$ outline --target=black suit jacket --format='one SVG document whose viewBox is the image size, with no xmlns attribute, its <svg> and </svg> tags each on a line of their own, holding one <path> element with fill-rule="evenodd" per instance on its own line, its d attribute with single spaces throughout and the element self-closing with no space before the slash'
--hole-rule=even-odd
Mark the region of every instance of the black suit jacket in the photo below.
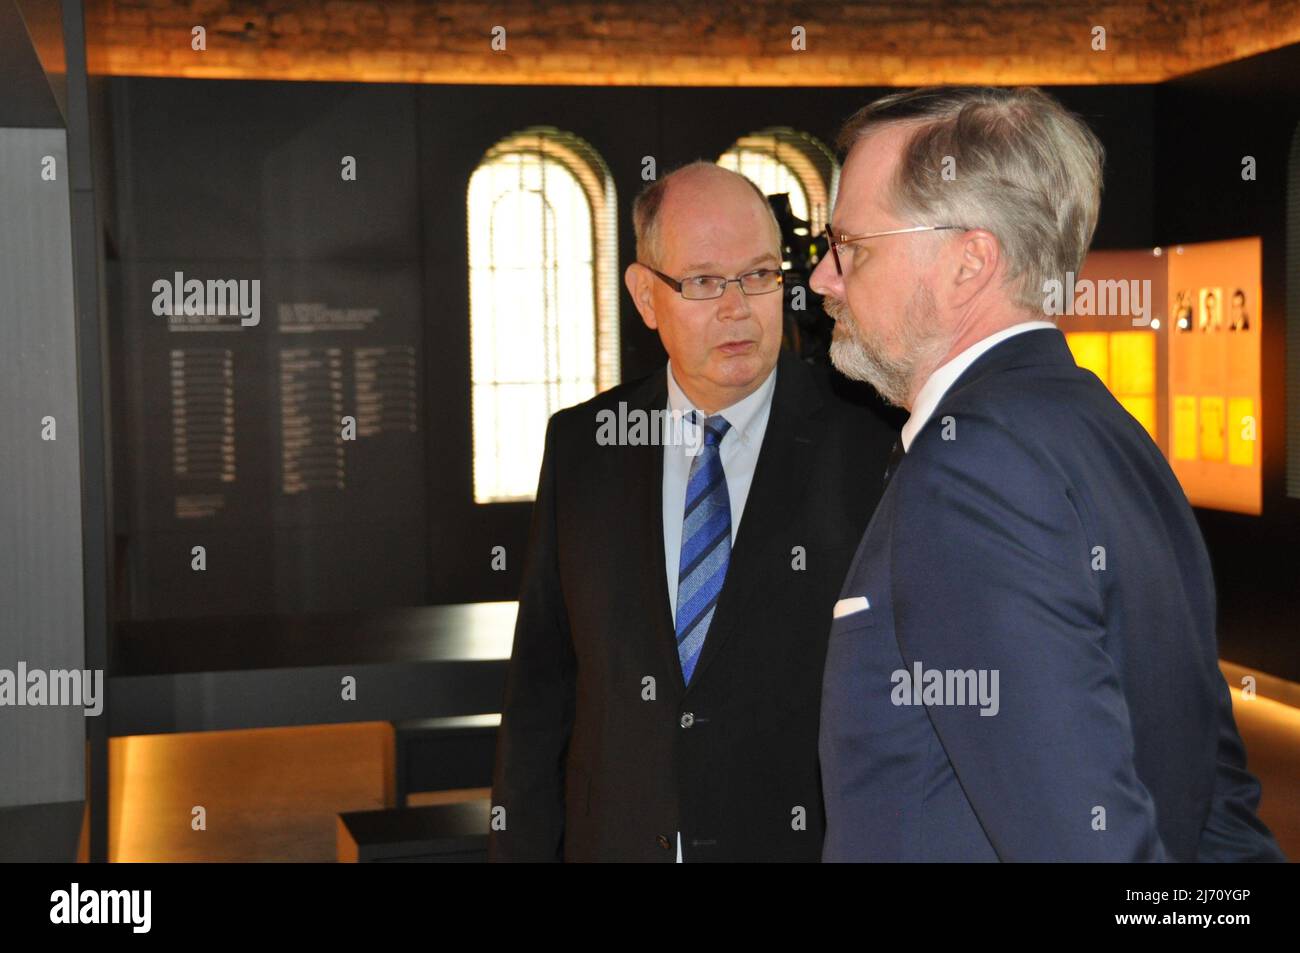
<svg viewBox="0 0 1300 953">
<path fill-rule="evenodd" d="M 601 446 L 596 442 L 597 414 L 604 409 L 662 410 L 667 400 L 665 369 L 553 415 L 548 426 L 497 751 L 492 804 L 505 808 L 505 828 L 491 833 L 492 860 L 675 861 L 677 830 L 681 831 L 684 860 L 819 860 L 824 829 L 817 749 L 820 691 L 831 609 L 856 545 L 879 498 L 880 480 L 894 433 L 873 410 L 834 397 L 826 374 L 781 354 L 769 419 L 720 598 L 690 688 L 683 685 L 666 585 L 663 535 L 661 446 Z"/>
</svg>

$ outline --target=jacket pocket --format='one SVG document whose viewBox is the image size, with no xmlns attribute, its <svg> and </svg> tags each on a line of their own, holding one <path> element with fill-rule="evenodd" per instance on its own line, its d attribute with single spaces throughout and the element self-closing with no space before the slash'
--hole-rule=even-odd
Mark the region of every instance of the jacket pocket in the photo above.
<svg viewBox="0 0 1300 953">
<path fill-rule="evenodd" d="M 833 617 L 831 621 L 831 636 L 865 628 L 873 627 L 875 623 L 876 608 L 872 606 L 837 617 Z"/>
</svg>

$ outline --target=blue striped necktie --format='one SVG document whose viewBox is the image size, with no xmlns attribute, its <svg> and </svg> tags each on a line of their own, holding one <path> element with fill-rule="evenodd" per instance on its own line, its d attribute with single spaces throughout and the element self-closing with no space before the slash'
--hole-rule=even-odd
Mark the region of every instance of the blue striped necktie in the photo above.
<svg viewBox="0 0 1300 953">
<path fill-rule="evenodd" d="M 689 684 L 700 655 L 728 569 L 731 544 L 731 515 L 728 489 L 720 454 L 720 444 L 731 424 L 718 414 L 703 420 L 704 442 L 690 469 L 683 522 L 676 611 L 676 636 L 684 681 Z M 692 411 L 692 422 L 699 421 L 700 414 Z"/>
</svg>

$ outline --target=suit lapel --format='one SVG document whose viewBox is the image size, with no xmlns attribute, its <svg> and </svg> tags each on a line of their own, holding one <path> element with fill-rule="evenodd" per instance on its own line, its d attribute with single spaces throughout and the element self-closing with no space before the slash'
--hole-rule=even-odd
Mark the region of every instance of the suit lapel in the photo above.
<svg viewBox="0 0 1300 953">
<path fill-rule="evenodd" d="M 821 435 L 821 426 L 808 418 L 820 405 L 822 400 L 810 383 L 808 371 L 794 355 L 781 351 L 769 418 L 718 604 L 692 678 L 692 686 L 699 684 L 706 669 L 735 631 L 763 621 L 758 594 L 773 581 L 771 538 L 781 532 L 786 522 L 779 516 L 798 510 L 798 488 L 807 484 L 805 476 L 813 456 L 809 451 Z"/>
<path fill-rule="evenodd" d="M 629 565 L 637 567 L 633 586 L 638 595 L 636 606 L 642 606 L 649 616 L 651 637 L 667 671 L 672 672 L 679 693 L 685 689 L 677 650 L 675 630 L 668 595 L 664 548 L 663 501 L 662 491 L 664 450 L 661 443 L 622 447 L 627 463 L 626 478 L 612 489 L 620 496 L 611 512 L 625 514 L 632 552 Z M 646 379 L 644 383 L 629 399 L 629 407 L 649 412 L 662 410 L 667 407 L 666 369 L 661 369 Z"/>
</svg>

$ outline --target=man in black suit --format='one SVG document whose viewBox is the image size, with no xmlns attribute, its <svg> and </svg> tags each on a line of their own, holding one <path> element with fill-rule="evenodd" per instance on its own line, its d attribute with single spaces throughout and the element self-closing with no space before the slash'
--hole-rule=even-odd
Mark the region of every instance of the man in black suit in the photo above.
<svg viewBox="0 0 1300 953">
<path fill-rule="evenodd" d="M 934 89 L 891 95 L 856 114 L 840 137 L 848 152 L 833 216 L 832 249 L 810 280 L 837 322 L 830 356 L 838 367 L 909 411 L 885 491 L 833 610 L 820 731 L 827 818 L 824 859 L 878 861 L 1283 860 L 1276 843 L 1256 815 L 1261 788 L 1249 771 L 1216 651 L 1214 584 L 1209 559 L 1187 500 L 1156 445 L 1094 375 L 1076 366 L 1062 333 L 1044 317 L 1051 291 L 1081 266 L 1097 219 L 1103 150 L 1088 128 L 1040 91 L 1031 89 Z"/>
<path fill-rule="evenodd" d="M 548 426 L 497 751 L 490 855 L 494 860 L 671 861 L 819 859 L 824 827 L 817 756 L 819 695 L 831 606 L 858 538 L 879 496 L 878 481 L 894 433 L 870 410 L 835 398 L 825 375 L 781 351 L 783 304 L 779 230 L 764 196 L 745 178 L 707 163 L 695 163 L 666 176 L 639 196 L 634 210 L 638 262 L 627 267 L 626 285 L 646 325 L 657 331 L 670 359 L 668 367 L 553 415 Z"/>
</svg>

